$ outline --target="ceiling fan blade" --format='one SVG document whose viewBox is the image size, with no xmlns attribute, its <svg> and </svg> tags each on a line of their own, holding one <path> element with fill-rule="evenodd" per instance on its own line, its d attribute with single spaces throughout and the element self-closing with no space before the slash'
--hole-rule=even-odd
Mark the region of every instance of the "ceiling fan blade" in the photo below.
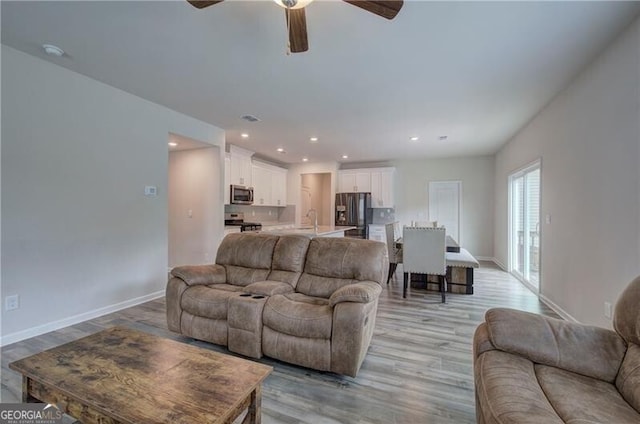
<svg viewBox="0 0 640 424">
<path fill-rule="evenodd" d="M 223 1 L 223 0 L 208 1 L 192 0 L 187 0 L 191 5 L 199 9 L 202 9 L 212 5 L 214 5 Z"/>
<path fill-rule="evenodd" d="M 375 0 L 343 0 L 346 2 L 360 8 L 390 20 L 394 18 L 401 9 L 403 5 L 403 0 L 383 0 L 379 1 Z"/>
<path fill-rule="evenodd" d="M 306 21 L 305 8 L 301 8 L 299 9 L 289 9 L 285 10 L 289 31 L 289 35 L 290 49 L 292 53 L 304 52 L 308 50 L 308 45 Z"/>
</svg>

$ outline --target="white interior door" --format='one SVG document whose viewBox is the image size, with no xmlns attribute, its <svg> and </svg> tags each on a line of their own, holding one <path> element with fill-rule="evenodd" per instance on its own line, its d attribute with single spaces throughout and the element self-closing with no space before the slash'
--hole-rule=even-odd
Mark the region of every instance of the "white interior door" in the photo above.
<svg viewBox="0 0 640 424">
<path fill-rule="evenodd" d="M 429 221 L 437 221 L 438 226 L 445 226 L 447 235 L 449 235 L 460 244 L 462 243 L 460 229 L 461 191 L 461 181 L 433 181 L 429 183 Z"/>
</svg>

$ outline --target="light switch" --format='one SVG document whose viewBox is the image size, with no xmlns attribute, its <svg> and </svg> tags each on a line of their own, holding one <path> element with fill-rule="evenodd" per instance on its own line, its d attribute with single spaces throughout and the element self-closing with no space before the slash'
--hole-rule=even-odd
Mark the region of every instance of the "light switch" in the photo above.
<svg viewBox="0 0 640 424">
<path fill-rule="evenodd" d="M 545 216 L 545 220 L 546 224 L 551 224 L 551 214 L 546 214 Z"/>
<path fill-rule="evenodd" d="M 188 218 L 192 218 L 193 216 L 193 211 L 194 210 L 190 209 L 188 211 Z"/>
<path fill-rule="evenodd" d="M 153 197 L 157 196 L 157 187 L 155 186 L 145 186 L 144 191 L 145 196 L 148 196 Z"/>
</svg>

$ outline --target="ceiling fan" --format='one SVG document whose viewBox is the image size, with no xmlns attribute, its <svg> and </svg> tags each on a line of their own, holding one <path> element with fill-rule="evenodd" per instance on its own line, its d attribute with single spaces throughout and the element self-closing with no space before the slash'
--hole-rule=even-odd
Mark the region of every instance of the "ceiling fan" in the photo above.
<svg viewBox="0 0 640 424">
<path fill-rule="evenodd" d="M 292 53 L 296 53 L 303 52 L 308 50 L 308 44 L 306 24 L 305 7 L 314 0 L 273 0 L 279 5 L 285 8 L 289 37 L 289 48 Z M 403 0 L 342 0 L 348 3 L 372 13 L 390 20 L 394 18 L 403 6 Z M 187 0 L 190 4 L 199 9 L 214 5 L 224 0 L 205 1 L 195 0 Z"/>
</svg>

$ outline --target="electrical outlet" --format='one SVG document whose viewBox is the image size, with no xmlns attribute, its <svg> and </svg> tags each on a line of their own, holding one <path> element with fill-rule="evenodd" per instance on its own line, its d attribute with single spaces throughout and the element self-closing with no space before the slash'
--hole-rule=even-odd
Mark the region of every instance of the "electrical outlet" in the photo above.
<svg viewBox="0 0 640 424">
<path fill-rule="evenodd" d="M 15 310 L 19 308 L 19 296 L 17 295 L 10 295 L 5 298 L 5 310 L 8 311 Z"/>
<path fill-rule="evenodd" d="M 612 316 L 612 306 L 610 302 L 604 302 L 604 316 L 607 318 L 611 318 Z"/>
</svg>

